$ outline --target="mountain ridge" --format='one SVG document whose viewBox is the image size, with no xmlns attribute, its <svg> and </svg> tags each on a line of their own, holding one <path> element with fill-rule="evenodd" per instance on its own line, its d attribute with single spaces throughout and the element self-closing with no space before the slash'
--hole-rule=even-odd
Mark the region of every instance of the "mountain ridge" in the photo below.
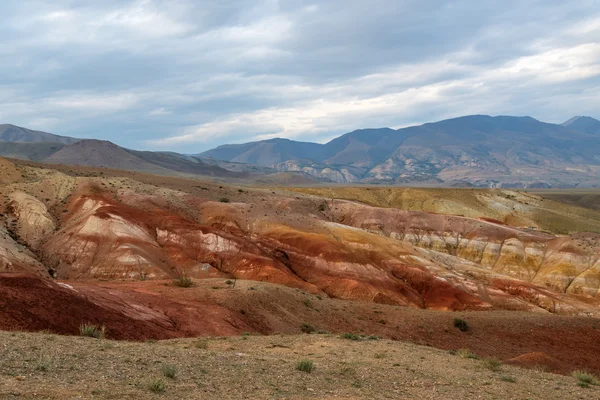
<svg viewBox="0 0 600 400">
<path fill-rule="evenodd" d="M 354 130 L 323 144 L 278 138 L 240 144 L 225 144 L 198 154 L 187 155 L 171 152 L 155 152 L 126 149 L 109 142 L 93 139 L 76 139 L 18 127 L 10 124 L 0 125 L 0 156 L 43 162 L 118 168 L 158 174 L 195 174 L 226 177 L 241 177 L 245 175 L 298 174 L 305 178 L 337 183 L 400 184 L 417 184 L 455 186 L 496 187 L 600 187 L 600 122 L 590 117 L 577 116 L 561 124 L 546 123 L 531 117 L 468 115 L 394 130 L 390 128 L 371 128 Z"/>
<path fill-rule="evenodd" d="M 44 142 L 53 143 L 72 144 L 83 139 L 57 135 L 41 131 L 33 130 L 10 124 L 0 124 L 0 142 L 25 143 Z"/>
<path fill-rule="evenodd" d="M 340 183 L 385 183 L 392 184 L 414 182 L 449 183 L 467 181 L 478 186 L 556 186 L 599 185 L 600 159 L 597 155 L 600 150 L 600 145 L 592 129 L 599 120 L 575 118 L 580 124 L 567 126 L 543 122 L 531 117 L 469 115 L 395 130 L 388 128 L 355 130 L 321 145 L 314 143 L 312 154 L 296 150 L 293 157 L 284 157 L 280 148 L 264 147 L 265 142 L 254 142 L 237 145 L 226 145 L 197 155 L 201 157 L 227 156 L 218 150 L 225 147 L 229 156 L 225 161 L 240 161 L 244 154 L 254 153 L 254 160 L 268 160 L 256 164 L 282 171 L 294 171 L 307 173 L 321 179 L 327 179 Z M 579 128 L 582 122 L 586 122 L 588 129 Z M 297 142 L 275 142 L 289 145 Z"/>
</svg>

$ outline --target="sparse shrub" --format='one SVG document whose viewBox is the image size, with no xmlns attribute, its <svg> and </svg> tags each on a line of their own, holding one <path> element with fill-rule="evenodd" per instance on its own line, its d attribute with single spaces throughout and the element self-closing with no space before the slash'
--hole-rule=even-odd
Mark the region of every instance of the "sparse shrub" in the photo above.
<svg viewBox="0 0 600 400">
<path fill-rule="evenodd" d="M 230 285 L 234 284 L 233 283 L 233 281 L 231 280 L 227 280 L 226 279 L 225 284 Z"/>
<path fill-rule="evenodd" d="M 240 193 L 244 193 L 244 190 L 240 189 L 238 189 L 239 194 Z"/>
<path fill-rule="evenodd" d="M 384 324 L 385 326 L 386 322 L 384 319 L 383 319 L 381 319 L 377 321 L 379 324 Z"/>
<path fill-rule="evenodd" d="M 149 386 L 149 389 L 154 393 L 160 394 L 165 392 L 165 384 L 160 380 L 154 380 L 156 381 L 151 382 Z"/>
<path fill-rule="evenodd" d="M 340 370 L 340 372 L 341 374 L 347 376 L 353 376 L 356 374 L 356 370 L 352 367 L 350 365 L 344 364 Z"/>
<path fill-rule="evenodd" d="M 312 302 L 308 299 L 307 299 L 303 301 L 303 303 L 306 307 L 310 308 L 314 307 L 312 305 Z"/>
<path fill-rule="evenodd" d="M 371 335 L 366 338 L 369 340 L 379 340 L 380 338 L 380 337 L 373 335 Z"/>
<path fill-rule="evenodd" d="M 377 359 L 381 359 L 386 357 L 386 354 L 384 353 L 377 353 L 373 356 Z"/>
<path fill-rule="evenodd" d="M 219 199 L 220 202 L 224 203 L 228 203 L 231 201 L 228 198 L 224 197 L 223 197 Z"/>
<path fill-rule="evenodd" d="M 318 210 L 321 212 L 322 212 L 326 211 L 327 207 L 327 204 L 326 203 L 322 203 L 318 206 Z"/>
<path fill-rule="evenodd" d="M 314 369 L 314 365 L 313 361 L 309 360 L 299 360 L 296 365 L 296 369 L 303 372 L 311 373 Z"/>
<path fill-rule="evenodd" d="M 177 367 L 173 365 L 163 365 L 162 368 L 162 372 L 164 376 L 171 379 L 175 379 L 175 378 L 177 374 Z"/>
<path fill-rule="evenodd" d="M 48 361 L 41 359 L 37 362 L 35 369 L 37 370 L 35 371 L 45 372 L 49 371 L 50 367 L 50 363 Z"/>
<path fill-rule="evenodd" d="M 460 349 L 455 353 L 457 354 L 462 358 L 474 359 L 478 359 L 479 357 L 473 353 L 468 349 Z"/>
<path fill-rule="evenodd" d="M 341 337 L 345 339 L 351 340 L 355 340 L 357 341 L 361 339 L 360 336 L 357 335 L 352 333 L 344 333 Z"/>
<path fill-rule="evenodd" d="M 194 285 L 192 279 L 186 276 L 181 276 L 173 281 L 174 285 L 179 286 L 177 287 L 187 288 L 191 287 Z"/>
<path fill-rule="evenodd" d="M 494 358 L 488 358 L 484 360 L 484 366 L 491 371 L 496 372 L 500 370 L 502 365 L 502 364 L 498 359 Z"/>
<path fill-rule="evenodd" d="M 513 377 L 509 376 L 502 376 L 501 375 L 500 380 L 504 382 L 515 383 L 516 381 L 517 380 Z"/>
<path fill-rule="evenodd" d="M 85 324 L 81 324 L 79 330 L 80 336 L 90 337 L 98 339 L 102 339 L 105 337 L 106 329 L 105 325 L 99 326 L 92 324 L 87 323 Z"/>
<path fill-rule="evenodd" d="M 315 332 L 315 328 L 311 325 L 306 323 L 302 323 L 304 324 L 301 324 L 301 332 L 309 334 Z"/>
<path fill-rule="evenodd" d="M 585 388 L 587 388 L 591 385 L 597 385 L 598 383 L 596 376 L 590 373 L 585 371 L 577 370 L 572 373 L 572 376 L 576 378 L 578 381 L 578 386 Z"/>
<path fill-rule="evenodd" d="M 208 349 L 208 342 L 204 340 L 199 340 L 195 342 L 194 346 L 198 349 L 204 349 L 204 350 Z"/>
<path fill-rule="evenodd" d="M 467 321 L 464 320 L 459 318 L 454 318 L 454 327 L 458 328 L 460 331 L 465 332 L 469 330 L 469 327 Z"/>
</svg>

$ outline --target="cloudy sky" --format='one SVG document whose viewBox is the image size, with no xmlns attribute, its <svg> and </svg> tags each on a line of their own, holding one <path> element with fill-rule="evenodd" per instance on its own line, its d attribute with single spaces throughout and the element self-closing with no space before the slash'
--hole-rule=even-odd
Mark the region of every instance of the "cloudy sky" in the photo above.
<svg viewBox="0 0 600 400">
<path fill-rule="evenodd" d="M 600 9 L 597 0 L 558 1 L 550 0 L 455 1 L 429 0 L 357 0 L 299 1 L 188 0 L 93 1 L 73 0 L 35 1 L 0 1 L 0 36 L 0 121 L 65 135 L 106 139 L 130 148 L 196 153 L 220 144 L 276 137 L 323 142 L 354 129 L 370 127 L 400 127 L 468 114 L 527 115 L 549 122 L 561 122 L 577 114 L 600 118 Z"/>
</svg>

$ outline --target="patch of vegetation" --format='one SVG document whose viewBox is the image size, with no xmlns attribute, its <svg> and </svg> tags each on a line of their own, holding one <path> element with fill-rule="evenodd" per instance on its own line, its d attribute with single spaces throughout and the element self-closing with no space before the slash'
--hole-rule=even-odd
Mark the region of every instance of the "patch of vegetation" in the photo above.
<svg viewBox="0 0 600 400">
<path fill-rule="evenodd" d="M 194 345 L 197 349 L 204 349 L 204 350 L 208 349 L 208 342 L 205 340 L 199 340 L 195 342 Z"/>
<path fill-rule="evenodd" d="M 460 331 L 465 332 L 469 330 L 469 327 L 467 321 L 464 320 L 459 318 L 454 318 L 453 323 L 454 323 L 454 327 L 458 328 Z"/>
<path fill-rule="evenodd" d="M 577 385 L 583 388 L 587 388 L 591 385 L 597 385 L 599 384 L 598 380 L 596 376 L 590 373 L 585 371 L 577 370 L 572 373 L 572 376 L 576 378 L 578 381 Z"/>
<path fill-rule="evenodd" d="M 313 308 L 312 303 L 309 299 L 307 299 L 303 301 L 303 304 L 308 308 Z"/>
<path fill-rule="evenodd" d="M 37 363 L 35 369 L 37 370 L 35 371 L 46 372 L 50 370 L 50 363 L 46 360 L 40 359 Z"/>
<path fill-rule="evenodd" d="M 361 340 L 361 337 L 358 335 L 351 333 L 343 333 L 341 337 L 345 339 L 354 340 Z"/>
<path fill-rule="evenodd" d="M 315 332 L 315 328 L 311 325 L 306 323 L 302 323 L 304 324 L 301 324 L 301 332 L 309 334 Z"/>
<path fill-rule="evenodd" d="M 223 197 L 219 199 L 220 202 L 224 203 L 228 203 L 231 201 L 228 198 L 224 197 Z"/>
<path fill-rule="evenodd" d="M 155 380 L 150 383 L 149 388 L 153 393 L 161 394 L 165 392 L 166 388 L 164 383 L 160 380 Z"/>
<path fill-rule="evenodd" d="M 341 335 L 341 338 L 351 340 L 357 340 L 355 341 L 364 340 L 377 340 L 381 339 L 377 336 L 373 335 L 365 336 L 367 335 L 359 335 L 352 333 L 345 333 Z"/>
<path fill-rule="evenodd" d="M 340 372 L 341 374 L 345 376 L 354 376 L 356 375 L 356 371 L 352 366 L 345 364 L 341 367 Z"/>
<path fill-rule="evenodd" d="M 181 276 L 173 281 L 174 285 L 180 287 L 185 288 L 189 288 L 193 286 L 194 284 L 191 278 L 190 278 L 186 276 Z"/>
<path fill-rule="evenodd" d="M 79 332 L 80 336 L 89 337 L 99 339 L 104 339 L 106 332 L 106 328 L 104 325 L 100 326 L 92 324 L 87 323 L 80 325 Z"/>
<path fill-rule="evenodd" d="M 309 360 L 299 360 L 296 365 L 296 369 L 303 372 L 310 373 L 314 370 L 314 365 L 313 361 Z"/>
<path fill-rule="evenodd" d="M 476 354 L 472 353 L 469 349 L 460 349 L 456 351 L 456 354 L 460 356 L 462 358 L 474 359 L 478 359 L 479 358 Z"/>
<path fill-rule="evenodd" d="M 500 380 L 504 382 L 514 383 L 516 382 L 516 378 L 509 376 L 502 376 L 501 375 Z"/>
<path fill-rule="evenodd" d="M 318 210 L 321 212 L 323 212 L 327 210 L 327 205 L 326 203 L 322 203 L 318 206 Z"/>
<path fill-rule="evenodd" d="M 164 376 L 171 379 L 175 379 L 178 371 L 176 366 L 172 365 L 163 365 L 162 368 L 162 372 Z"/>
<path fill-rule="evenodd" d="M 500 370 L 502 365 L 502 364 L 498 359 L 494 358 L 488 358 L 484 360 L 484 367 L 490 370 L 491 371 L 496 372 Z"/>
</svg>

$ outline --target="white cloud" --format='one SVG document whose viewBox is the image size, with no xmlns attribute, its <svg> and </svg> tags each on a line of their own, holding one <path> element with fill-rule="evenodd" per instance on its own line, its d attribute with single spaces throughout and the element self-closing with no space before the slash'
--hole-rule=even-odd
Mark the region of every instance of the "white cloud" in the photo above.
<svg viewBox="0 0 600 400">
<path fill-rule="evenodd" d="M 415 2 L 345 0 L 328 2 L 260 0 L 251 3 L 240 0 L 217 1 L 167 0 L 111 0 L 92 2 L 24 0 L 17 2 L 0 2 L 0 12 L 7 22 L 0 27 L 3 42 L 0 48 L 0 120 L 76 136 L 79 130 L 129 147 L 166 148 L 183 151 L 200 150 L 229 141 L 243 141 L 280 136 L 321 141 L 353 129 L 384 126 L 397 127 L 471 113 L 530 114 L 540 119 L 561 120 L 580 113 L 600 117 L 600 15 L 593 0 L 564 3 L 508 1 L 501 3 L 470 0 Z"/>
</svg>

